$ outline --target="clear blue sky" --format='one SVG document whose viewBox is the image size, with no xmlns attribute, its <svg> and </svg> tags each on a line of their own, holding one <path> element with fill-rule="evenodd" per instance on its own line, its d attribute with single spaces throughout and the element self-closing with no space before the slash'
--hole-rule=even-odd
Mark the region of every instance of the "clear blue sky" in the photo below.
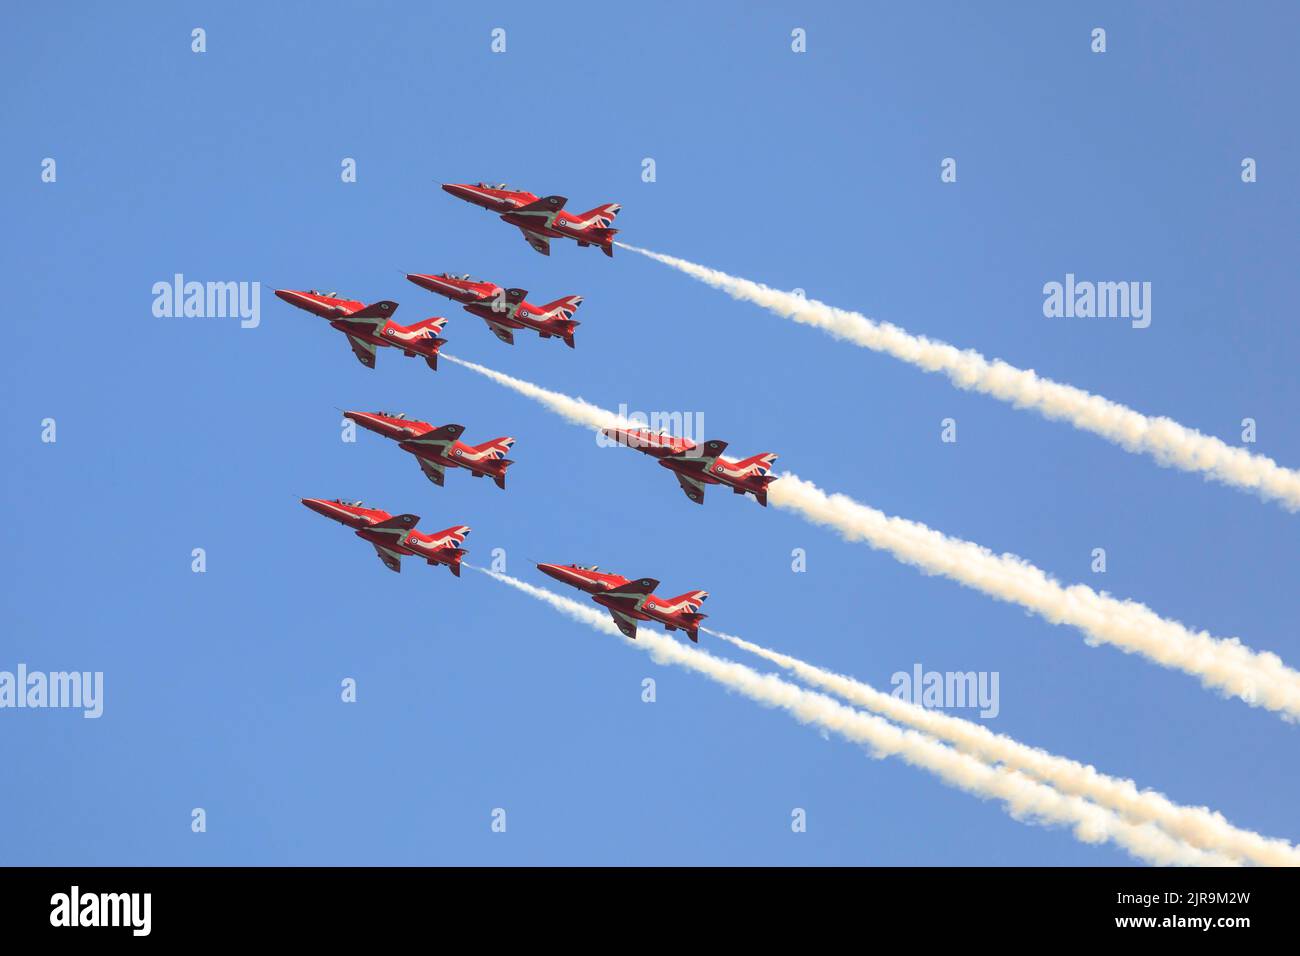
<svg viewBox="0 0 1300 956">
<path fill-rule="evenodd" d="M 614 408 L 703 411 L 710 435 L 882 509 L 1000 550 L 1300 664 L 1297 516 L 776 318 L 626 252 L 611 260 L 564 242 L 542 259 L 509 227 L 437 190 L 438 182 L 489 179 L 571 197 L 576 209 L 620 201 L 622 238 L 896 322 L 1238 442 L 1242 417 L 1258 420 L 1258 451 L 1299 467 L 1296 290 L 1298 15 L 1292 4 L 905 5 L 811 4 L 154 4 L 15 7 L 2 40 L 3 279 L 11 304 L 3 359 L 4 637 L 0 668 L 103 670 L 106 714 L 0 711 L 0 863 L 158 864 L 495 863 L 1116 864 L 1126 855 L 1028 825 L 896 761 L 881 761 L 595 633 L 483 578 L 415 564 L 393 576 L 359 540 L 297 504 L 298 496 L 348 496 L 422 516 L 424 529 L 469 523 L 471 562 L 505 547 L 511 573 L 548 586 L 527 560 L 593 563 L 662 580 L 668 593 L 706 587 L 711 625 L 885 686 L 898 669 L 999 671 L 1001 730 L 1277 836 L 1300 837 L 1296 728 L 1161 669 L 776 512 L 718 492 L 699 509 L 649 460 L 596 442 L 542 409 L 450 364 L 437 374 L 388 350 L 368 372 L 326 324 L 273 298 L 271 287 L 322 287 L 401 303 L 400 320 L 446 314 L 450 352 Z M 457 473 L 435 489 L 404 454 L 372 434 L 341 443 L 336 405 L 466 424 L 469 439 L 517 436 L 508 492 Z M 400 272 L 447 269 L 529 288 L 538 301 L 583 294 L 577 351 L 527 335 L 509 349 L 464 311 L 405 282 Z M 1065 276 L 1153 282 L 1153 325 L 1043 318 L 1041 286 Z M 187 278 L 264 282 L 261 326 L 151 315 L 153 282 Z M 1089 52 L 1092 27 L 1108 29 L 1108 53 Z M 1089 572 L 1092 548 L 1108 549 L 1108 574 Z M 1244 156 L 1258 159 L 1259 183 L 1239 181 Z M 207 809 L 208 833 L 190 833 L 191 808 Z M 489 832 L 492 808 L 508 810 L 508 833 Z M 958 183 L 939 183 L 945 156 L 958 159 Z M 338 700 L 346 676 L 360 683 L 355 706 Z M 208 53 L 191 53 L 191 28 L 206 28 Z M 208 573 L 190 573 L 192 548 L 206 548 Z M 939 442 L 944 417 L 958 420 L 957 444 Z M 807 810 L 808 833 L 790 832 L 791 808 Z M 42 158 L 57 159 L 58 183 L 40 182 Z M 358 183 L 340 182 L 342 158 L 357 159 Z M 492 28 L 507 30 L 507 53 L 489 52 Z M 40 443 L 44 417 L 57 419 L 57 444 Z M 790 52 L 793 28 L 807 29 L 808 53 Z M 658 703 L 640 701 L 645 676 L 658 680 Z M 794 547 L 807 549 L 808 572 L 791 573 Z M 642 158 L 656 160 L 658 182 L 641 182 Z"/>
</svg>

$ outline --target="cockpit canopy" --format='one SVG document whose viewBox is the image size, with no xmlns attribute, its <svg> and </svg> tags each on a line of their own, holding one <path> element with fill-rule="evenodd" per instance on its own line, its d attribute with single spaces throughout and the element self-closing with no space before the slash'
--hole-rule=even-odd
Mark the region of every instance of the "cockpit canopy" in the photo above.
<svg viewBox="0 0 1300 956">
<path fill-rule="evenodd" d="M 576 564 L 573 566 L 579 570 L 594 572 L 598 571 L 599 569 L 598 565 L 584 566 Z"/>
<path fill-rule="evenodd" d="M 324 291 L 313 289 L 308 291 L 311 294 L 329 298 L 342 298 L 337 291 Z"/>
<path fill-rule="evenodd" d="M 477 185 L 482 188 L 506 191 L 514 191 L 512 187 L 505 183 L 500 183 L 494 184 L 486 182 L 479 182 Z"/>
<path fill-rule="evenodd" d="M 332 501 L 335 503 L 355 507 L 362 507 L 363 503 L 360 499 L 354 500 L 348 500 L 339 498 Z"/>
<path fill-rule="evenodd" d="M 381 411 L 377 413 L 379 416 L 392 419 L 405 420 L 407 416 L 401 412 Z"/>
<path fill-rule="evenodd" d="M 445 272 L 440 275 L 444 278 L 463 281 L 474 282 L 481 281 L 474 278 L 469 274 L 456 274 Z"/>
</svg>

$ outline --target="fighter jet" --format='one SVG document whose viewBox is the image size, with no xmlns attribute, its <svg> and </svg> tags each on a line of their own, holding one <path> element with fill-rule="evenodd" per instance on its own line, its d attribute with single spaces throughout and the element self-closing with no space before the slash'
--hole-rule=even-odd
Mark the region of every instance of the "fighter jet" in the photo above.
<svg viewBox="0 0 1300 956">
<path fill-rule="evenodd" d="M 446 565 L 453 574 L 459 578 L 461 560 L 467 552 L 460 547 L 471 529 L 467 526 L 454 526 L 430 535 L 415 530 L 419 517 L 412 514 L 391 515 L 384 510 L 365 507 L 361 501 L 303 498 L 301 503 L 315 512 L 353 529 L 358 537 L 371 543 L 380 559 L 390 570 L 401 573 L 401 556 L 415 556 L 424 558 L 430 566 Z"/>
<path fill-rule="evenodd" d="M 619 231 L 610 227 L 622 206 L 616 203 L 603 204 L 579 215 L 564 210 L 568 199 L 557 195 L 540 198 L 529 192 L 517 190 L 505 184 L 472 184 L 443 184 L 442 189 L 451 195 L 499 214 L 502 220 L 519 228 L 530 245 L 539 253 L 549 256 L 551 238 L 572 238 L 582 247 L 597 246 L 608 256 L 612 257 L 613 236 Z"/>
<path fill-rule="evenodd" d="M 622 633 L 631 640 L 637 637 L 637 621 L 652 620 L 663 624 L 668 631 L 683 630 L 692 642 L 698 643 L 699 624 L 708 616 L 697 611 L 708 596 L 708 591 L 694 590 L 670 599 L 660 598 L 652 593 L 660 583 L 652 578 L 629 579 L 617 574 L 600 571 L 597 566 L 538 564 L 538 569 L 552 578 L 590 594 L 595 602 L 607 608 Z"/>
<path fill-rule="evenodd" d="M 406 278 L 423 288 L 462 303 L 465 310 L 484 319 L 491 331 L 503 342 L 514 345 L 513 330 L 535 330 L 542 339 L 558 338 L 574 348 L 574 331 L 579 323 L 571 318 L 583 300 L 581 296 L 570 295 L 538 307 L 526 301 L 527 291 L 515 288 L 505 289 L 493 283 L 474 279 L 467 275 L 437 274 L 409 274 Z"/>
<path fill-rule="evenodd" d="M 397 302 L 385 300 L 366 306 L 362 302 L 341 297 L 335 292 L 275 290 L 275 295 L 290 304 L 328 320 L 331 326 L 345 334 L 358 360 L 368 368 L 374 369 L 376 362 L 376 349 L 381 346 L 399 348 L 407 357 L 422 356 L 431 369 L 436 371 L 438 351 L 448 341 L 439 336 L 447 320 L 441 317 L 432 317 L 407 326 L 396 324 L 391 318 L 398 308 Z"/>
<path fill-rule="evenodd" d="M 436 485 L 443 486 L 446 468 L 464 468 L 476 477 L 490 476 L 499 488 L 505 489 L 506 470 L 514 462 L 503 457 L 516 440 L 512 437 L 500 437 L 476 446 L 467 445 L 458 440 L 464 431 L 464 425 L 452 424 L 436 427 L 427 422 L 407 418 L 404 413 L 345 411 L 344 417 L 371 431 L 398 442 L 398 447 L 414 455 L 425 475 Z"/>
<path fill-rule="evenodd" d="M 688 498 L 698 504 L 703 504 L 706 485 L 728 486 L 736 495 L 752 494 L 761 506 L 767 506 L 767 487 L 776 479 L 771 473 L 771 466 L 778 456 L 772 453 L 763 453 L 738 461 L 722 457 L 728 443 L 712 439 L 698 446 L 690 440 L 647 429 L 604 428 L 604 434 L 622 444 L 656 458 L 661 466 L 673 471 Z"/>
</svg>

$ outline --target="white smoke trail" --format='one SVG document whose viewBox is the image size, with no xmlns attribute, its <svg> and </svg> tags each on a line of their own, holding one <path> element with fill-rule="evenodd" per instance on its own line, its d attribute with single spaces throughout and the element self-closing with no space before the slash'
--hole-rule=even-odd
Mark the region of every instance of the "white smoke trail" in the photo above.
<svg viewBox="0 0 1300 956">
<path fill-rule="evenodd" d="M 1188 846 L 1150 823 L 1132 824 L 1113 812 L 1076 796 L 1065 795 L 1014 770 L 992 766 L 915 731 L 904 730 L 880 718 L 846 706 L 822 694 L 808 691 L 770 674 L 762 674 L 736 662 L 726 661 L 651 632 L 642 631 L 637 640 L 626 642 L 648 652 L 657 663 L 677 665 L 700 674 L 763 705 L 783 709 L 802 723 L 814 725 L 871 748 L 876 757 L 898 756 L 911 765 L 930 771 L 948 784 L 980 797 L 999 799 L 1015 819 L 1071 825 L 1076 838 L 1088 844 L 1111 840 L 1139 859 L 1161 865 L 1238 865 L 1234 858 Z M 622 638 L 619 630 L 606 615 L 591 607 L 501 573 L 474 569 L 541 601 L 576 620 L 605 633 Z"/>
<path fill-rule="evenodd" d="M 1285 841 L 1235 827 L 1219 813 L 1204 807 L 1185 807 L 1154 790 L 1139 790 L 1133 781 L 1102 774 L 1093 767 L 1027 745 L 972 722 L 925 708 L 884 692 L 854 678 L 832 672 L 735 636 L 703 628 L 706 632 L 786 669 L 808 685 L 825 690 L 855 705 L 862 706 L 889 719 L 945 741 L 979 759 L 1021 771 L 1062 792 L 1083 797 L 1118 813 L 1133 823 L 1155 823 L 1172 836 L 1204 850 L 1223 853 L 1247 862 L 1268 866 L 1300 866 L 1300 850 Z"/>
<path fill-rule="evenodd" d="M 1164 618 L 1138 602 L 1117 600 L 1083 585 L 1064 586 L 1035 566 L 1012 554 L 997 555 L 974 543 L 948 537 L 919 523 L 887 515 L 843 495 L 828 493 L 788 472 L 769 487 L 769 504 L 797 512 L 811 522 L 833 528 L 848 540 L 864 542 L 928 573 L 939 574 L 1001 600 L 1021 605 L 1055 624 L 1069 624 L 1083 631 L 1090 643 L 1109 643 L 1128 653 L 1138 653 L 1159 664 L 1197 676 L 1208 687 L 1281 713 L 1288 721 L 1300 717 L 1300 674 L 1286 667 L 1276 654 L 1253 651 L 1235 638 L 1223 639 Z M 615 413 L 476 364 L 444 356 L 552 409 L 575 424 L 597 428 L 621 421 Z"/>
<path fill-rule="evenodd" d="M 1020 408 L 1032 408 L 1049 419 L 1066 420 L 1079 429 L 1099 435 L 1129 451 L 1148 454 L 1161 465 L 1177 467 L 1276 500 L 1291 512 L 1300 509 L 1300 471 L 1284 468 L 1270 458 L 1235 447 L 1164 417 L 1150 417 L 1117 403 L 1075 387 L 1049 380 L 1000 360 L 989 360 L 979 353 L 911 334 L 896 326 L 699 265 L 689 261 L 620 243 L 616 245 L 658 261 L 742 300 L 754 303 L 780 316 L 823 329 L 833 336 L 892 356 L 928 372 L 942 372 L 959 388 L 984 393 Z"/>
<path fill-rule="evenodd" d="M 1222 639 L 1161 617 L 1139 602 L 1116 599 L 1080 584 L 1066 587 L 1035 566 L 1012 554 L 998 555 L 974 543 L 950 537 L 917 522 L 890 516 L 841 494 L 830 494 L 793 474 L 785 473 L 769 487 L 769 504 L 797 512 L 811 522 L 833 528 L 849 541 L 862 541 L 928 573 L 939 574 L 1001 600 L 1020 605 L 1055 624 L 1069 624 L 1084 632 L 1090 643 L 1106 643 L 1200 678 L 1204 685 L 1278 712 L 1291 721 L 1300 716 L 1300 674 L 1284 665 L 1276 654 L 1251 650 L 1235 638 Z"/>
<path fill-rule="evenodd" d="M 457 358 L 444 352 L 441 357 L 486 377 L 546 406 L 572 423 L 597 429 L 608 427 L 630 427 L 626 419 L 613 412 L 608 411 L 583 400 L 552 391 L 472 362 Z"/>
</svg>

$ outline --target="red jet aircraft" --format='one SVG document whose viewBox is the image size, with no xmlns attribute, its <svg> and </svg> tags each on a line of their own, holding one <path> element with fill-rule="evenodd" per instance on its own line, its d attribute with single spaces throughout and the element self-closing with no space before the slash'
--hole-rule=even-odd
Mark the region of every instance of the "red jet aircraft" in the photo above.
<svg viewBox="0 0 1300 956">
<path fill-rule="evenodd" d="M 423 288 L 462 303 L 465 310 L 484 319 L 493 333 L 504 343 L 514 344 L 513 330 L 527 329 L 535 331 L 544 339 L 558 337 L 570 347 L 574 347 L 574 331 L 580 323 L 571 319 L 582 301 L 582 296 L 570 295 L 539 307 L 525 301 L 527 291 L 519 289 L 504 289 L 494 283 L 473 279 L 468 275 L 436 274 L 408 274 L 407 279 Z"/>
<path fill-rule="evenodd" d="M 663 624 L 668 631 L 683 630 L 692 642 L 698 643 L 698 631 L 701 621 L 708 616 L 697 611 L 709 593 L 701 590 L 690 591 L 671 599 L 662 599 L 652 593 L 660 582 L 649 578 L 630 580 L 618 574 L 600 572 L 597 566 L 538 564 L 538 569 L 555 579 L 592 595 L 594 601 L 609 610 L 621 632 L 630 639 L 636 639 L 637 621 L 652 620 Z"/>
<path fill-rule="evenodd" d="M 446 469 L 460 467 L 470 471 L 476 477 L 490 476 L 499 488 L 505 489 L 506 470 L 514 462 L 503 457 L 516 440 L 512 437 L 501 437 L 476 446 L 465 445 L 459 439 L 464 430 L 464 425 L 450 424 L 438 428 L 427 422 L 409 419 L 403 413 L 346 411 L 343 416 L 366 428 L 399 443 L 399 448 L 414 455 L 425 475 L 438 486 L 443 487 Z"/>
<path fill-rule="evenodd" d="M 673 471 L 687 497 L 698 504 L 703 504 L 706 484 L 729 486 L 735 494 L 752 494 L 761 506 L 767 505 L 767 488 L 776 478 L 770 474 L 772 464 L 778 456 L 772 453 L 763 453 L 738 461 L 722 457 L 728 443 L 712 439 L 699 446 L 690 440 L 644 429 L 604 428 L 603 433 L 619 442 L 657 459 L 660 465 Z"/>
<path fill-rule="evenodd" d="M 407 357 L 422 356 L 431 369 L 436 371 L 438 351 L 448 340 L 438 337 L 446 322 L 446 318 L 436 317 L 422 320 L 410 326 L 397 325 L 391 318 L 399 304 L 385 299 L 368 306 L 358 301 L 342 298 L 337 294 L 315 291 L 275 290 L 275 295 L 290 304 L 329 320 L 331 326 L 347 335 L 351 347 L 359 361 L 372 370 L 376 363 L 376 347 L 387 346 L 401 349 Z"/>
<path fill-rule="evenodd" d="M 332 500 L 304 498 L 301 503 L 315 512 L 354 529 L 358 536 L 372 544 L 383 563 L 394 572 L 401 572 L 401 556 L 406 555 L 424 558 L 430 566 L 445 564 L 455 576 L 459 577 L 461 560 L 467 552 L 460 547 L 471 529 L 467 526 L 454 526 L 428 536 L 414 528 L 420 517 L 411 514 L 391 515 L 386 511 L 364 507 L 361 501 Z"/>
<path fill-rule="evenodd" d="M 502 220 L 520 228 L 529 244 L 542 255 L 550 255 L 550 238 L 572 238 L 582 247 L 597 246 L 608 256 L 612 257 L 613 237 L 619 230 L 610 228 L 621 207 L 618 203 L 606 203 L 578 215 L 564 210 L 567 199 L 561 196 L 538 197 L 530 192 L 516 190 L 505 184 L 472 184 L 443 184 L 442 189 L 454 196 L 499 214 Z"/>
</svg>

